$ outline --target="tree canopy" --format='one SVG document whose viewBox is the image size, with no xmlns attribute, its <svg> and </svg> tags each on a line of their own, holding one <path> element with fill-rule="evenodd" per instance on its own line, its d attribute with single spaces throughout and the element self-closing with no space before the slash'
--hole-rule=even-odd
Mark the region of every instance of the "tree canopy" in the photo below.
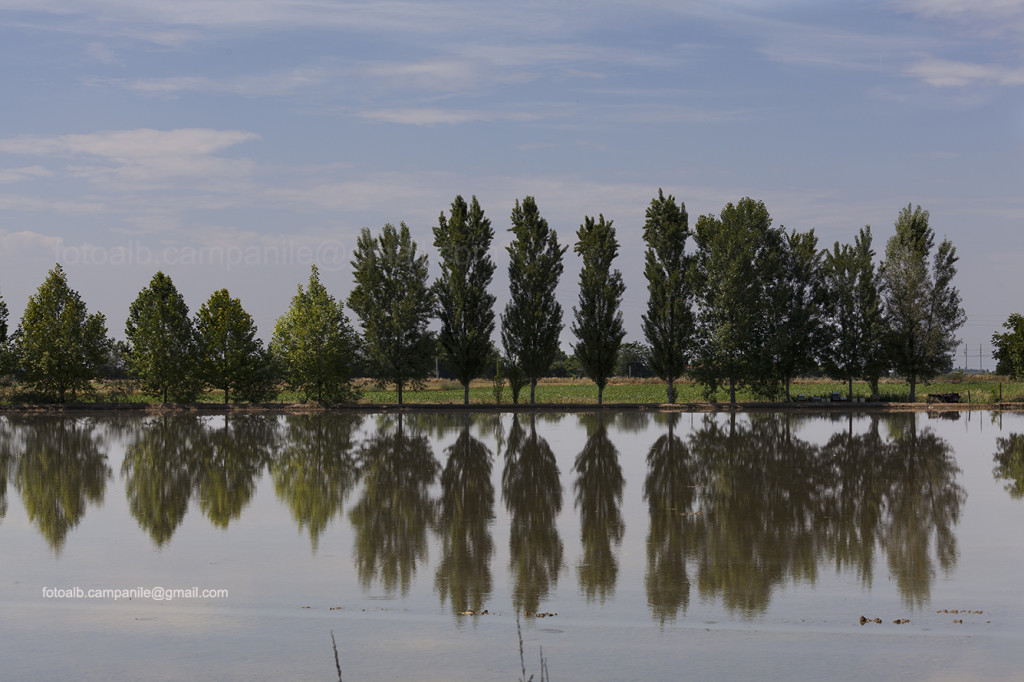
<svg viewBox="0 0 1024 682">
<path fill-rule="evenodd" d="M 744 385 L 760 386 L 769 391 L 778 377 L 771 365 L 770 345 L 776 322 L 766 315 L 775 308 L 768 299 L 770 288 L 766 283 L 776 281 L 781 263 L 782 231 L 771 227 L 771 218 L 763 202 L 744 197 L 737 204 L 727 203 L 719 216 L 705 215 L 698 219 L 694 235 L 697 248 L 691 269 L 697 305 L 696 354 L 693 372 L 705 387 L 705 394 L 712 394 L 723 381 L 729 386 L 730 402 L 735 402 L 736 387 Z"/>
<path fill-rule="evenodd" d="M 587 216 L 577 232 L 578 240 L 573 250 L 582 257 L 583 265 L 579 280 L 578 306 L 574 310 L 574 321 L 572 331 L 578 340 L 573 349 L 585 373 L 598 386 L 598 404 L 603 404 L 603 390 L 615 368 L 619 348 L 625 335 L 622 313 L 620 307 L 625 287 L 620 270 L 611 268 L 618 251 L 618 244 L 612 223 L 600 215 L 598 220 Z"/>
<path fill-rule="evenodd" d="M 435 248 L 439 251 L 441 273 L 434 285 L 441 327 L 438 338 L 456 377 L 464 386 L 464 404 L 469 403 L 469 382 L 488 368 L 491 358 L 491 336 L 495 327 L 494 296 L 488 292 L 495 268 L 489 254 L 494 232 L 475 196 L 469 206 L 460 195 L 451 204 L 450 216 L 447 220 L 442 212 L 438 225 L 433 228 Z"/>
<path fill-rule="evenodd" d="M 280 365 L 287 385 L 290 389 L 301 392 L 306 399 L 326 404 L 354 401 L 358 394 L 352 383 L 351 373 L 356 353 L 357 338 L 344 313 L 342 302 L 334 299 L 320 282 L 318 269 L 314 264 L 306 290 L 300 284 L 289 309 L 276 323 L 271 344 L 271 354 Z"/>
<path fill-rule="evenodd" d="M 1004 333 L 997 332 L 993 334 L 992 341 L 994 347 L 993 356 L 997 362 L 996 373 L 1018 379 L 1024 376 L 1024 315 L 1013 312 L 1002 326 L 1008 331 Z"/>
<path fill-rule="evenodd" d="M 910 401 L 915 401 L 917 380 L 931 378 L 949 369 L 959 341 L 955 335 L 966 320 L 959 292 L 952 282 L 956 272 L 956 249 L 948 239 L 943 240 L 936 250 L 934 233 L 929 224 L 929 212 L 909 205 L 901 210 L 895 224 L 896 232 L 887 243 L 885 259 L 881 267 L 882 292 L 886 322 L 888 355 L 894 369 L 910 383 Z"/>
<path fill-rule="evenodd" d="M 833 378 L 848 381 L 848 396 L 852 397 L 854 378 L 866 378 L 872 381 L 874 391 L 884 366 L 884 324 L 878 288 L 879 280 L 874 264 L 871 228 L 867 226 L 860 230 L 852 245 L 836 242 L 831 250 L 826 250 L 823 271 L 824 303 L 824 332 L 821 357 L 824 369 Z"/>
<path fill-rule="evenodd" d="M 562 258 L 568 247 L 559 246 L 556 233 L 541 216 L 533 196 L 526 196 L 521 203 L 517 200 L 511 216 L 514 240 L 507 248 L 510 257 L 509 270 L 510 299 L 501 318 L 502 326 L 501 335 L 506 355 L 513 364 L 519 368 L 530 383 L 530 403 L 534 404 L 537 380 L 546 374 L 559 349 L 559 336 L 563 327 L 561 306 L 557 300 L 556 289 L 563 271 Z"/>
<path fill-rule="evenodd" d="M 692 310 L 692 294 L 688 273 L 691 259 L 685 252 L 686 241 L 689 236 L 688 216 L 683 203 L 676 205 L 673 195 L 666 197 L 661 189 L 647 209 L 643 235 L 647 248 L 645 259 L 645 272 L 649 294 L 647 310 L 642 319 L 643 331 L 650 347 L 649 364 L 656 375 L 667 382 L 667 399 L 669 403 L 675 402 L 674 381 L 680 377 L 686 369 L 693 350 L 694 318 Z"/>
<path fill-rule="evenodd" d="M 140 380 L 144 389 L 162 397 L 164 404 L 172 399 L 176 402 L 192 402 L 201 390 L 197 369 L 197 347 L 194 327 L 186 304 L 170 277 L 161 272 L 156 272 L 148 286 L 141 291 L 131 305 L 126 323 L 125 333 L 130 346 L 127 362 L 130 373 Z"/>
<path fill-rule="evenodd" d="M 62 403 L 89 388 L 91 380 L 97 376 L 99 368 L 106 360 L 109 344 L 104 316 L 100 313 L 89 313 L 78 292 L 70 288 L 63 268 L 57 263 L 34 295 L 29 298 L 22 317 L 17 352 L 27 382 L 49 397 Z"/>
<path fill-rule="evenodd" d="M 223 391 L 225 405 L 231 400 L 242 400 L 257 402 L 273 396 L 276 392 L 271 359 L 261 340 L 256 337 L 257 329 L 252 317 L 244 309 L 239 299 L 231 297 L 227 289 L 219 289 L 202 306 L 196 316 L 196 328 L 199 351 L 198 355 L 200 374 L 205 382 Z"/>
<path fill-rule="evenodd" d="M 360 320 L 363 329 L 364 349 L 374 376 L 380 386 L 395 384 L 400 405 L 403 401 L 403 389 L 407 383 L 418 387 L 426 377 L 436 350 L 435 339 L 427 328 L 435 307 L 434 293 L 428 283 L 428 261 L 426 255 L 418 255 L 407 224 L 401 223 L 398 229 L 389 223 L 384 226 L 379 237 L 374 238 L 367 227 L 362 230 L 352 263 L 355 285 L 349 297 L 349 304 Z"/>
</svg>

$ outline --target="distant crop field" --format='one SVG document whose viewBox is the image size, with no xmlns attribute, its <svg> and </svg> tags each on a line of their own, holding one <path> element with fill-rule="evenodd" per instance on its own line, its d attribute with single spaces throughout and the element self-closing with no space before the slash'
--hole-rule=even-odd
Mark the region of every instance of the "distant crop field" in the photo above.
<svg viewBox="0 0 1024 682">
<path fill-rule="evenodd" d="M 1024 382 L 1010 381 L 1003 377 L 982 375 L 963 379 L 955 376 L 918 384 L 916 402 L 926 402 L 929 394 L 960 393 L 962 403 L 984 404 L 1002 402 L 1024 402 Z M 570 404 L 597 404 L 597 388 L 587 379 L 547 378 L 537 384 L 536 403 L 549 405 Z M 605 404 L 663 404 L 666 399 L 666 384 L 658 379 L 623 379 L 612 379 L 604 390 Z M 105 381 L 94 383 L 92 394 L 79 395 L 75 402 L 104 404 L 143 403 L 156 404 L 160 402 L 157 396 L 141 392 L 132 381 Z M 428 379 L 419 390 L 403 390 L 403 403 L 410 405 L 457 405 L 463 403 L 463 388 L 458 382 L 440 379 Z M 846 396 L 847 384 L 825 379 L 798 379 L 791 384 L 791 396 L 795 401 L 799 396 L 824 398 L 836 393 Z M 361 379 L 356 382 L 362 393 L 358 404 L 371 405 L 397 404 L 397 392 L 392 388 L 379 389 L 371 380 Z M 0 386 L 0 404 L 32 404 L 43 402 L 25 386 Z M 880 400 L 888 402 L 909 402 L 909 385 L 901 380 L 882 380 L 879 389 Z M 471 405 L 495 405 L 493 382 L 477 380 L 471 383 L 469 399 Z M 702 386 L 686 380 L 676 383 L 677 403 L 707 403 Z M 224 401 L 221 391 L 207 391 L 200 396 L 199 402 L 213 404 Z M 274 402 L 282 404 L 301 403 L 301 395 L 283 391 Z M 854 397 L 869 398 L 871 389 L 865 382 L 854 382 Z M 763 402 L 747 389 L 737 390 L 737 402 Z M 719 389 L 710 402 L 727 403 L 729 398 L 727 389 Z M 505 385 L 501 404 L 512 404 L 511 390 Z M 529 403 L 529 385 L 520 394 L 519 404 Z"/>
</svg>

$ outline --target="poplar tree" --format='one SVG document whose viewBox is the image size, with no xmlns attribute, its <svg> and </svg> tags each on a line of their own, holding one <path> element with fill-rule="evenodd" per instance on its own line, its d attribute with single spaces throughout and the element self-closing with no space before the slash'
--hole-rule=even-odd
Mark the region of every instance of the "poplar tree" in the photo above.
<svg viewBox="0 0 1024 682">
<path fill-rule="evenodd" d="M 45 281 L 28 300 L 21 321 L 17 352 L 27 382 L 50 397 L 62 402 L 75 397 L 78 392 L 87 389 L 107 357 L 109 346 L 104 316 L 100 313 L 89 313 L 78 292 L 68 286 L 66 274 L 58 263 L 49 273 Z"/>
<path fill-rule="evenodd" d="M 491 225 L 474 195 L 469 206 L 460 194 L 453 200 L 448 220 L 441 212 L 438 225 L 433 228 L 434 244 L 439 253 L 441 274 L 434 286 L 441 325 L 438 340 L 446 355 L 453 372 L 464 388 L 464 404 L 469 404 L 469 383 L 487 369 L 491 358 L 491 338 L 495 325 L 494 305 L 496 298 L 486 290 L 491 282 L 495 266 L 488 253 L 494 235 Z"/>
<path fill-rule="evenodd" d="M 910 401 L 916 400 L 916 384 L 919 379 L 927 380 L 949 369 L 959 341 L 955 335 L 966 320 L 959 292 L 952 281 L 956 273 L 957 252 L 949 239 L 944 239 L 935 250 L 934 231 L 929 227 L 929 212 L 908 204 L 899 214 L 895 224 L 896 232 L 887 243 L 885 260 L 881 267 L 882 291 L 887 328 L 888 352 L 893 368 L 910 382 Z"/>
<path fill-rule="evenodd" d="M 306 290 L 300 284 L 288 311 L 277 320 L 270 349 L 272 357 L 280 365 L 287 387 L 303 394 L 305 399 L 324 404 L 354 401 L 358 394 L 352 383 L 351 374 L 356 352 L 357 338 L 345 315 L 342 302 L 331 296 L 320 281 L 318 269 L 314 264 Z"/>
<path fill-rule="evenodd" d="M 578 298 L 578 307 L 574 309 L 574 321 L 572 331 L 579 341 L 574 346 L 574 351 L 585 373 L 598 386 L 598 404 L 603 404 L 603 391 L 616 366 L 618 351 L 625 333 L 620 305 L 625 288 L 619 269 L 612 270 L 612 264 L 618 252 L 618 244 L 612 222 L 600 215 L 598 220 L 587 216 L 577 232 L 578 240 L 573 250 L 583 259 Z"/>
<path fill-rule="evenodd" d="M 826 251 L 823 265 L 824 309 L 825 313 L 822 349 L 822 362 L 825 370 L 832 378 L 846 381 L 848 385 L 848 397 L 852 397 L 853 381 L 858 378 L 865 378 L 872 382 L 872 391 L 877 392 L 877 380 L 882 371 L 884 363 L 883 333 L 884 329 L 878 286 L 878 275 L 875 268 L 870 226 L 864 226 L 855 238 L 853 245 L 836 242 L 831 250 Z"/>
<path fill-rule="evenodd" d="M 568 247 L 559 247 L 556 233 L 541 216 L 533 196 L 526 196 L 521 203 L 517 200 L 511 215 L 512 226 L 510 230 L 516 237 L 507 249 L 510 256 L 509 273 L 510 299 L 501 318 L 502 327 L 501 334 L 506 355 L 530 382 L 530 403 L 535 404 L 535 390 L 538 379 L 546 375 L 559 349 L 559 336 L 562 329 L 562 309 L 556 298 L 556 289 L 563 270 L 562 258 Z"/>
<path fill-rule="evenodd" d="M 403 389 L 408 384 L 414 387 L 421 386 L 430 369 L 436 346 L 434 337 L 427 328 L 435 308 L 435 294 L 428 284 L 428 260 L 426 255 L 418 255 L 407 225 L 403 221 L 397 230 L 391 223 L 384 226 L 379 237 L 375 239 L 368 228 L 363 228 L 352 263 L 355 285 L 349 297 L 349 305 L 360 319 L 363 330 L 364 349 L 379 387 L 394 383 L 397 391 L 399 404 L 403 404 Z"/>
<path fill-rule="evenodd" d="M 131 305 L 126 323 L 125 333 L 130 346 L 127 361 L 129 372 L 141 381 L 144 390 L 160 396 L 165 404 L 172 398 L 175 402 L 190 402 L 195 400 L 200 391 L 197 361 L 197 346 L 194 328 L 187 305 L 170 277 L 161 272 L 156 272 L 148 286 L 141 291 Z"/>
<path fill-rule="evenodd" d="M 822 343 L 823 319 L 823 278 L 822 271 L 823 253 L 817 249 L 817 238 L 813 229 L 806 232 L 783 232 L 780 277 L 768 284 L 774 289 L 770 294 L 780 305 L 780 315 L 768 331 L 774 340 L 774 351 L 771 363 L 776 375 L 785 383 L 785 397 L 787 401 L 791 399 L 790 388 L 792 379 L 817 368 L 817 355 Z"/>
<path fill-rule="evenodd" d="M 649 363 L 655 375 L 667 382 L 667 399 L 670 404 L 675 402 L 676 394 L 674 383 L 685 371 L 691 356 L 694 327 L 694 317 L 691 306 L 692 295 L 687 276 L 690 260 L 685 251 L 685 243 L 690 234 L 686 209 L 682 202 L 677 206 L 672 195 L 666 197 L 661 189 L 647 210 L 643 236 L 647 245 L 645 269 L 649 295 L 647 313 L 642 316 L 643 332 L 650 348 Z"/>
<path fill-rule="evenodd" d="M 197 314 L 195 323 L 199 349 L 199 373 L 201 378 L 211 386 L 223 390 L 225 405 L 231 400 L 245 400 L 255 402 L 271 397 L 275 391 L 270 357 L 261 340 L 256 337 L 257 328 L 250 314 L 245 311 L 239 299 L 231 297 L 227 289 L 219 289 L 205 302 Z"/>
<path fill-rule="evenodd" d="M 8 342 L 8 326 L 7 322 L 9 314 L 8 308 L 2 296 L 0 296 L 0 378 L 6 375 L 11 369 L 11 353 Z"/>
<path fill-rule="evenodd" d="M 723 382 L 729 386 L 730 403 L 735 403 L 737 386 L 771 383 L 773 377 L 767 350 L 771 330 L 766 311 L 772 309 L 765 293 L 771 290 L 764 284 L 775 278 L 782 238 L 778 230 L 771 227 L 771 218 L 764 204 L 748 197 L 726 205 L 719 216 L 708 215 L 698 218 L 694 235 L 697 248 L 691 270 L 693 277 L 698 312 L 696 325 L 697 349 L 694 373 L 705 387 L 705 394 L 712 394 Z"/>
</svg>

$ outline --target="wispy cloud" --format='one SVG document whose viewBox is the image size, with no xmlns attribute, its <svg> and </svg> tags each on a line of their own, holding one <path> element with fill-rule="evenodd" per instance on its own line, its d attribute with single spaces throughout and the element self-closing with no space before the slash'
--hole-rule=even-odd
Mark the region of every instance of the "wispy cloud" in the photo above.
<svg viewBox="0 0 1024 682">
<path fill-rule="evenodd" d="M 228 159 L 216 156 L 221 150 L 258 138 L 254 133 L 234 130 L 190 129 L 167 130 L 136 129 L 131 130 L 50 136 L 22 136 L 0 140 L 0 152 L 17 156 L 66 158 L 83 162 L 69 164 L 65 169 L 69 174 L 89 180 L 138 189 L 152 188 L 169 179 L 195 178 L 216 183 L 223 183 L 249 171 L 250 163 L 244 160 Z M 214 185 L 207 185 L 207 189 L 213 189 Z M 88 162 L 95 159 L 100 164 Z"/>
<path fill-rule="evenodd" d="M 0 169 L 0 183 L 8 183 L 37 178 L 53 176 L 53 172 L 42 166 L 35 165 L 23 167 Z"/>
<path fill-rule="evenodd" d="M 978 85 L 1019 86 L 1024 85 L 1024 67 L 1011 67 L 995 64 L 981 64 L 929 57 L 911 64 L 907 69 L 907 73 L 937 87 L 962 87 Z"/>
<path fill-rule="evenodd" d="M 544 114 L 535 112 L 513 112 L 466 109 L 418 108 L 395 108 L 360 111 L 356 114 L 360 117 L 383 122 L 420 126 L 441 125 L 451 125 L 475 122 L 498 121 L 537 121 L 549 116 Z"/>
</svg>

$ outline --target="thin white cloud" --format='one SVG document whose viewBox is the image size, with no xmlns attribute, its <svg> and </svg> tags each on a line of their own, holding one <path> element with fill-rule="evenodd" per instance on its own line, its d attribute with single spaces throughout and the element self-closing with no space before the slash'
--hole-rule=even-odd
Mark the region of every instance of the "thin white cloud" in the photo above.
<svg viewBox="0 0 1024 682">
<path fill-rule="evenodd" d="M 116 189 L 152 189 L 171 179 L 192 178 L 201 181 L 206 189 L 225 190 L 252 170 L 250 161 L 223 158 L 215 155 L 224 149 L 258 138 L 255 133 L 233 130 L 191 129 L 168 130 L 136 129 L 131 130 L 52 136 L 22 136 L 0 140 L 0 153 L 34 157 L 58 157 L 85 161 L 69 165 L 65 170 L 73 176 L 110 185 Z"/>
<path fill-rule="evenodd" d="M 1024 67 L 1010 67 L 994 64 L 982 64 L 928 57 L 915 62 L 907 68 L 907 73 L 937 87 L 962 87 L 978 85 L 1019 86 L 1024 85 Z"/>
<path fill-rule="evenodd" d="M 37 178 L 53 176 L 53 172 L 42 166 L 35 165 L 23 167 L 0 169 L 0 183 L 8 183 Z"/>
<path fill-rule="evenodd" d="M 442 125 L 451 125 L 475 122 L 500 121 L 536 121 L 549 117 L 544 114 L 533 112 L 512 112 L 466 109 L 416 108 L 398 108 L 360 111 L 357 115 L 363 118 L 384 122 L 419 126 Z"/>
<path fill-rule="evenodd" d="M 330 79 L 330 75 L 325 69 L 313 67 L 277 71 L 272 73 L 255 75 L 244 75 L 233 78 L 216 79 L 200 76 L 185 76 L 131 80 L 90 78 L 85 82 L 90 85 L 116 85 L 128 90 L 155 95 L 176 95 L 183 92 L 229 93 L 244 96 L 286 96 L 321 86 Z"/>
</svg>

